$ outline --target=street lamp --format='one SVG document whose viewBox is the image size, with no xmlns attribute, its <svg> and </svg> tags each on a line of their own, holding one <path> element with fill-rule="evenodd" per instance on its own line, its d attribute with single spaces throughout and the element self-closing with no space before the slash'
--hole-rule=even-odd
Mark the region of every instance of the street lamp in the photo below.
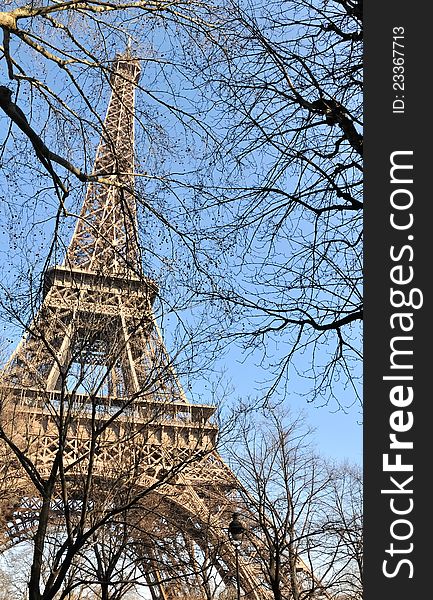
<svg viewBox="0 0 433 600">
<path fill-rule="evenodd" d="M 237 592 L 237 600 L 240 600 L 240 591 L 239 568 L 239 548 L 242 542 L 243 536 L 245 529 L 243 525 L 239 520 L 239 513 L 235 512 L 232 516 L 232 520 L 229 525 L 228 530 L 230 540 L 235 550 L 236 570 Z"/>
</svg>

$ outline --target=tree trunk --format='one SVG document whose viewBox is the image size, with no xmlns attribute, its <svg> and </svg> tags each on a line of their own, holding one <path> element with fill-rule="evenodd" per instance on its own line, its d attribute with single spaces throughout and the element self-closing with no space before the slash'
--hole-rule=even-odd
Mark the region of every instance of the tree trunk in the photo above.
<svg viewBox="0 0 433 600">
<path fill-rule="evenodd" d="M 39 515 L 38 526 L 34 539 L 34 551 L 30 574 L 29 586 L 29 600 L 41 600 L 40 584 L 43 560 L 44 544 L 48 520 L 50 505 L 50 498 L 47 494 L 43 499 L 42 507 Z"/>
</svg>

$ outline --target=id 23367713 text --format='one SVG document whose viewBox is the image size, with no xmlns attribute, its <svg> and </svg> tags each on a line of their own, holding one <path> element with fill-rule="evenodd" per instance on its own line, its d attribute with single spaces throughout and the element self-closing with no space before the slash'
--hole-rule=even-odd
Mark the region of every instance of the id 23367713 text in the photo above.
<svg viewBox="0 0 433 600">
<path fill-rule="evenodd" d="M 404 94 L 405 90 L 405 31 L 403 26 L 395 26 L 392 31 L 392 64 L 393 97 L 392 110 L 393 114 L 404 114 L 405 106 Z"/>
</svg>

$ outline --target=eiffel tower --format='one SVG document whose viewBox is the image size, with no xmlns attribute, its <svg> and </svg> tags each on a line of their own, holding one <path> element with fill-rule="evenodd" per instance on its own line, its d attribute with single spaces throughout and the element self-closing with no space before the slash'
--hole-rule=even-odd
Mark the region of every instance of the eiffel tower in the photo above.
<svg viewBox="0 0 433 600">
<path fill-rule="evenodd" d="M 41 305 L 23 337 L 2 371 L 0 383 L 1 418 L 0 465 L 0 520 L 4 548 L 32 538 L 38 530 L 42 511 L 48 506 L 49 526 L 74 537 L 76 531 L 86 532 L 104 514 L 125 515 L 115 507 L 134 506 L 120 524 L 128 526 L 128 535 L 153 600 L 205 599 L 208 584 L 200 573 L 198 556 L 204 557 L 222 582 L 234 584 L 237 554 L 226 533 L 233 511 L 239 510 L 236 479 L 215 450 L 217 427 L 212 421 L 214 406 L 191 404 L 185 396 L 163 342 L 152 307 L 159 290 L 155 282 L 144 275 L 137 236 L 137 213 L 134 189 L 134 101 L 141 67 L 128 51 L 116 58 L 110 83 L 111 95 L 93 170 L 95 180 L 89 183 L 79 218 L 62 264 L 48 268 L 45 272 Z M 271 597 L 252 561 L 240 555 L 237 568 L 243 598 L 265 600 Z M 114 537 L 120 525 L 111 520 L 105 529 Z"/>
<path fill-rule="evenodd" d="M 153 307 L 158 291 L 157 283 L 143 274 L 138 237 L 136 198 L 134 191 L 134 116 L 135 90 L 140 74 L 140 63 L 127 51 L 114 60 L 110 98 L 93 169 L 94 180 L 89 184 L 63 264 L 47 268 L 43 279 L 42 302 L 26 333 L 0 373 L 0 551 L 31 539 L 36 547 L 43 513 L 51 536 L 65 539 L 52 564 L 50 577 L 55 579 L 70 544 L 77 543 L 77 533 L 95 548 L 101 536 L 118 557 L 119 541 L 127 539 L 126 551 L 133 554 L 153 600 L 209 600 L 218 581 L 230 590 L 237 578 L 238 593 L 246 600 L 270 600 L 273 596 L 256 555 L 260 537 L 241 555 L 229 539 L 227 529 L 234 512 L 241 511 L 248 519 L 248 510 L 239 499 L 240 484 L 215 449 L 218 427 L 211 421 L 217 407 L 190 403 L 183 391 L 157 325 Z M 295 566 L 301 587 L 303 579 L 316 599 L 331 598 L 299 557 Z M 290 582 L 284 584 L 290 596 Z"/>
</svg>

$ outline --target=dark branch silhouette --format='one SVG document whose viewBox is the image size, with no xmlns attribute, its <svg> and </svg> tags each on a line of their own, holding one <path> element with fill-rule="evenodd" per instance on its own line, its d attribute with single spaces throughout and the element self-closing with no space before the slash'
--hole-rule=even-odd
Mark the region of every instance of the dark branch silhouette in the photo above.
<svg viewBox="0 0 433 600">
<path fill-rule="evenodd" d="M 30 140 L 37 156 L 40 161 L 52 177 L 56 185 L 60 187 L 64 194 L 67 195 L 68 191 L 52 166 L 52 162 L 57 163 L 72 173 L 81 181 L 85 182 L 89 180 L 89 177 L 78 169 L 67 160 L 49 150 L 40 137 L 31 127 L 24 113 L 17 104 L 12 101 L 12 91 L 5 86 L 0 86 L 0 106 L 8 117 L 13 121 Z"/>
</svg>

